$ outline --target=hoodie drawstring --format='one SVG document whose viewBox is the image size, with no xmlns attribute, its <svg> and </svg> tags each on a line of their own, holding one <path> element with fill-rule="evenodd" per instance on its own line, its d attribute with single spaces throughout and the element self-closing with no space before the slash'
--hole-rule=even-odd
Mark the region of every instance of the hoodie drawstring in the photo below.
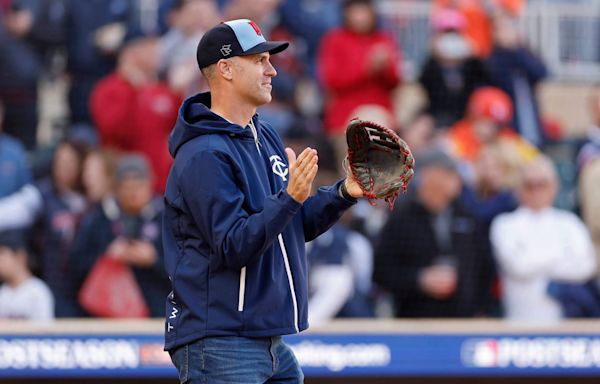
<svg viewBox="0 0 600 384">
<path fill-rule="evenodd" d="M 256 147 L 259 153 L 260 153 L 259 142 L 257 131 L 257 130 L 252 119 L 251 119 L 249 123 L 254 139 Z"/>
</svg>

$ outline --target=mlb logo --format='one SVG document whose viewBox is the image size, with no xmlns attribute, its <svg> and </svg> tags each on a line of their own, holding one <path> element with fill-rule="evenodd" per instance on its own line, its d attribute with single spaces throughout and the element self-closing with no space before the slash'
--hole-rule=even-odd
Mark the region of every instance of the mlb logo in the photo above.
<svg viewBox="0 0 600 384">
<path fill-rule="evenodd" d="M 494 339 L 469 339 L 464 342 L 462 346 L 461 357 L 462 362 L 466 366 L 481 368 L 488 368 L 497 367 L 498 365 L 499 350 L 498 341 Z"/>
</svg>

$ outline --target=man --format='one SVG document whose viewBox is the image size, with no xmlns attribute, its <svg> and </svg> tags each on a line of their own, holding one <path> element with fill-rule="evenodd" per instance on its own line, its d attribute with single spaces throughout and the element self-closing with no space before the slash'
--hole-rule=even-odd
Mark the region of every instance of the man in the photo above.
<svg viewBox="0 0 600 384">
<path fill-rule="evenodd" d="M 600 185 L 600 84 L 597 84 L 592 88 L 590 97 L 589 110 L 592 123 L 587 129 L 587 135 L 583 140 L 577 156 L 578 178 L 579 200 L 581 215 L 590 232 L 596 251 L 597 260 L 600 261 L 600 215 L 598 215 L 600 207 L 600 196 L 597 192 L 597 186 Z M 600 274 L 600 262 L 598 262 L 598 271 Z"/>
<path fill-rule="evenodd" d="M 6 132 L 18 139 L 28 150 L 34 150 L 36 146 L 38 115 L 37 111 L 38 107 L 38 82 L 43 70 L 43 63 L 34 46 L 42 42 L 40 36 L 35 33 L 39 26 L 39 12 L 35 12 L 35 8 L 39 8 L 40 2 L 22 1 L 13 1 L 0 3 L 0 99 L 3 99 L 6 109 Z"/>
<path fill-rule="evenodd" d="M 188 96 L 198 92 L 207 90 L 207 85 L 198 70 L 194 55 L 198 42 L 207 29 L 213 26 L 215 20 L 222 20 L 217 2 L 213 0 L 172 0 L 165 3 L 166 20 L 169 28 L 165 34 L 159 38 L 159 72 L 165 74 L 170 88 L 184 96 Z"/>
<path fill-rule="evenodd" d="M 116 70 L 96 84 L 90 98 L 90 112 L 102 142 L 103 147 L 125 152 L 140 152 L 147 156 L 152 167 L 156 191 L 162 195 L 172 161 L 166 149 L 168 136 L 177 116 L 177 110 L 182 98 L 170 88 L 166 82 L 157 80 L 158 54 L 158 44 L 156 39 L 144 38 L 128 43 L 120 53 Z"/>
<path fill-rule="evenodd" d="M 108 0 L 78 1 L 68 0 L 66 4 L 66 36 L 70 37 L 66 39 L 67 63 L 67 70 L 71 80 L 68 98 L 71 122 L 76 123 L 87 123 L 92 121 L 89 112 L 90 95 L 95 84 L 114 69 L 116 64 L 116 54 L 126 39 L 136 34 L 134 30 L 135 6 L 136 1 L 130 0 Z"/>
<path fill-rule="evenodd" d="M 448 132 L 448 136 L 452 150 L 455 156 L 470 163 L 474 163 L 479 156 L 483 148 L 493 143 L 501 143 L 523 161 L 531 159 L 537 154 L 537 150 L 512 129 L 508 125 L 513 115 L 513 104 L 508 94 L 498 88 L 492 87 L 482 87 L 472 93 L 469 99 L 466 116 L 455 124 Z"/>
<path fill-rule="evenodd" d="M 523 167 L 518 193 L 520 206 L 516 211 L 498 216 L 492 223 L 490 236 L 502 281 L 502 299 L 505 311 L 505 317 L 511 320 L 538 323 L 557 322 L 565 316 L 559 300 L 553 297 L 549 288 L 552 283 L 584 283 L 596 273 L 596 260 L 590 236 L 584 224 L 575 214 L 552 207 L 559 187 L 556 170 L 551 160 L 544 155 L 540 155 L 530 163 Z"/>
<path fill-rule="evenodd" d="M 585 166 L 595 159 L 600 158 L 600 84 L 596 84 L 591 90 L 589 100 L 590 100 L 588 109 L 592 123 L 587 129 L 587 136 L 582 140 L 581 147 L 577 155 L 577 164 L 579 172 L 583 172 Z"/>
<path fill-rule="evenodd" d="M 330 31 L 323 37 L 318 56 L 319 77 L 326 93 L 325 120 L 325 129 L 330 136 L 337 137 L 343 136 L 347 121 L 356 116 L 351 113 L 361 105 L 372 104 L 380 106 L 393 113 L 393 90 L 401 83 L 401 74 L 397 66 L 401 59 L 401 52 L 393 38 L 378 26 L 375 2 L 371 0 L 344 0 L 342 4 L 343 12 L 343 27 Z"/>
<path fill-rule="evenodd" d="M 308 304 L 309 322 L 311 327 L 320 326 L 335 318 L 362 318 L 375 317 L 372 295 L 373 251 L 371 242 L 363 235 L 351 228 L 354 211 L 347 211 L 338 222 L 325 233 L 314 240 L 306 244 L 306 254 L 309 264 L 309 299 Z M 327 185 L 336 181 L 339 176 L 335 161 L 321 157 L 322 164 L 314 184 Z M 321 153 L 329 153 L 333 155 L 333 146 L 327 141 L 321 143 L 313 141 Z"/>
<path fill-rule="evenodd" d="M 5 133 L 3 127 L 5 112 L 4 106 L 0 98 L 0 180 L 3 180 L 0 184 L 0 198 L 8 196 L 18 191 L 24 186 L 31 181 L 31 174 L 26 156 L 25 149 L 20 141 Z"/>
<path fill-rule="evenodd" d="M 326 323 L 334 318 L 366 318 L 375 316 L 374 307 L 371 296 L 372 290 L 373 249 L 371 244 L 365 236 L 345 226 L 342 220 L 320 237 L 307 244 L 307 256 L 310 264 L 309 277 L 310 296 L 309 301 L 309 319 L 311 326 L 318 326 Z"/>
<path fill-rule="evenodd" d="M 106 255 L 126 264 L 130 267 L 140 288 L 151 317 L 163 316 L 164 310 L 164 298 L 169 289 L 168 279 L 164 272 L 161 239 L 162 200 L 154 198 L 151 168 L 144 156 L 137 154 L 123 156 L 119 161 L 115 175 L 115 198 L 106 198 L 82 219 L 82 223 L 74 243 L 69 266 L 75 282 L 75 290 L 79 290 L 98 259 Z"/>
<path fill-rule="evenodd" d="M 266 41 L 259 27 L 251 20 L 241 19 L 219 24 L 205 34 L 198 45 L 197 58 L 199 66 L 212 92 L 195 95 L 186 100 L 180 109 L 178 121 L 170 137 L 170 152 L 175 157 L 165 192 L 164 242 L 166 267 L 172 283 L 172 291 L 167 300 L 166 347 L 178 369 L 181 383 L 259 383 L 272 382 L 301 383 L 303 375 L 292 352 L 281 340 L 281 335 L 299 332 L 307 328 L 307 263 L 304 252 L 305 244 L 329 228 L 363 193 L 354 181 L 346 179 L 333 186 L 320 188 L 314 196 L 308 197 L 317 171 L 317 152 L 307 147 L 298 157 L 289 147 L 284 151 L 281 140 L 271 126 L 260 121 L 255 112 L 257 107 L 271 101 L 271 80 L 277 73 L 270 62 L 270 55 L 283 51 L 289 43 Z"/>
<path fill-rule="evenodd" d="M 418 165 L 415 198 L 402 206 L 392 214 L 381 233 L 379 242 L 375 250 L 374 281 L 393 295 L 396 317 L 469 317 L 482 314 L 487 310 L 491 285 L 491 259 L 489 255 L 487 242 L 474 216 L 461 205 L 458 199 L 462 185 L 455 161 L 441 150 L 432 147 L 415 160 Z"/>
<path fill-rule="evenodd" d="M 547 77 L 548 71 L 542 59 L 528 49 L 519 31 L 519 23 L 517 19 L 509 15 L 497 15 L 494 20 L 494 45 L 490 55 L 487 59 L 487 65 L 490 72 L 490 78 L 493 84 L 507 93 L 513 102 L 514 108 L 511 125 L 523 138 L 536 147 L 540 147 L 547 138 L 546 137 L 540 115 L 540 111 L 536 94 L 537 85 Z"/>
<path fill-rule="evenodd" d="M 33 275 L 29 267 L 27 247 L 27 240 L 21 231 L 0 231 L 0 284 L 0 319 L 15 319 L 42 322 L 51 321 L 54 317 L 54 298 L 48 286 L 41 280 Z"/>
<path fill-rule="evenodd" d="M 483 61 L 474 54 L 472 45 L 465 33 L 468 22 L 464 16 L 459 10 L 451 9 L 444 9 L 433 14 L 431 23 L 433 31 L 431 50 L 422 69 L 418 79 L 426 93 L 428 101 L 428 112 L 434 117 L 436 127 L 445 128 L 450 127 L 462 118 L 466 109 L 469 97 L 475 89 L 489 83 L 489 77 Z"/>
</svg>

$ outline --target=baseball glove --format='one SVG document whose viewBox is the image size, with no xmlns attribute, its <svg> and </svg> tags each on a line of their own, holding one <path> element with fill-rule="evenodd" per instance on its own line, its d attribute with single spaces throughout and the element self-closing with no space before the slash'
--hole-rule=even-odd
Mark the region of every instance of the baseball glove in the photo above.
<svg viewBox="0 0 600 384">
<path fill-rule="evenodd" d="M 346 138 L 348 146 L 348 153 L 344 161 L 344 168 L 359 185 L 371 204 L 374 204 L 376 199 L 384 199 L 392 210 L 400 191 L 406 192 L 406 188 L 414 174 L 414 159 L 408 146 L 395 132 L 372 122 L 360 120 L 356 118 L 351 120 L 346 130 Z"/>
</svg>

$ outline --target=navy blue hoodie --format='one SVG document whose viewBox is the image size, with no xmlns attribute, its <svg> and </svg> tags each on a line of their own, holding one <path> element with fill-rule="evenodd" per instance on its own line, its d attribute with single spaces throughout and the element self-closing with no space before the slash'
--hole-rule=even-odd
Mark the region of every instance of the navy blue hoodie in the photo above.
<svg viewBox="0 0 600 384">
<path fill-rule="evenodd" d="M 315 238 L 335 223 L 352 202 L 338 196 L 338 184 L 322 188 L 302 204 L 295 201 L 285 190 L 289 179 L 286 155 L 280 138 L 270 126 L 260 121 L 256 115 L 252 118 L 259 138 L 255 143 L 251 129 L 231 123 L 210 111 L 210 93 L 189 97 L 180 108 L 178 120 L 169 140 L 169 149 L 175 160 L 168 179 L 165 195 L 165 212 L 163 236 L 166 268 L 171 280 L 172 291 L 167 300 L 165 332 L 166 336 L 165 349 L 170 350 L 208 336 L 225 336 L 264 337 L 295 333 L 307 329 L 307 263 L 304 251 L 306 242 Z"/>
</svg>

